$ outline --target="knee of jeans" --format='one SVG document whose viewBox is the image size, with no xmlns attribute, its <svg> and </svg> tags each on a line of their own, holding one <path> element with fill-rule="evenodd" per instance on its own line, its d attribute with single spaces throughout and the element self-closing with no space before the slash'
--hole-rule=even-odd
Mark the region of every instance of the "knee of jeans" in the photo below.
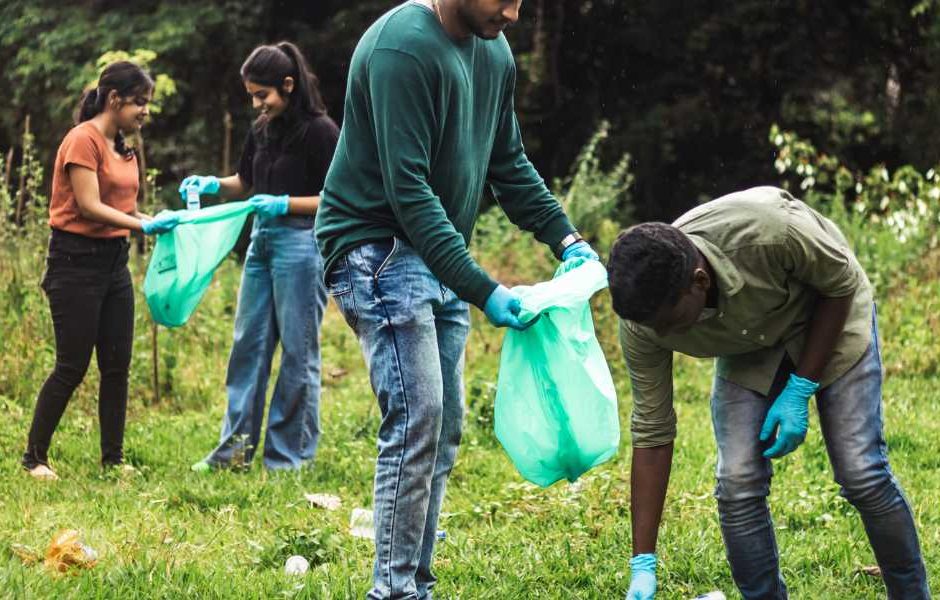
<svg viewBox="0 0 940 600">
<path fill-rule="evenodd" d="M 770 485 L 770 471 L 758 470 L 729 470 L 718 475 L 716 479 L 715 498 L 721 502 L 732 502 L 758 498 L 764 498 L 769 495 Z"/>
<path fill-rule="evenodd" d="M 769 519 L 769 511 L 765 496 L 757 496 L 733 500 L 718 499 L 719 516 L 720 522 L 725 526 L 732 526 L 743 525 Z"/>
<path fill-rule="evenodd" d="M 130 356 L 128 353 L 126 356 L 116 357 L 104 357 L 98 361 L 99 372 L 102 378 L 126 377 L 129 372 L 130 364 Z"/>
<path fill-rule="evenodd" d="M 83 364 L 59 362 L 56 363 L 52 376 L 62 384 L 68 387 L 73 388 L 77 387 L 82 381 L 89 365 L 87 361 Z"/>
<path fill-rule="evenodd" d="M 868 514 L 877 514 L 889 511 L 904 501 L 900 488 L 896 481 L 887 468 L 871 472 L 865 477 L 847 479 L 841 482 L 840 494 L 861 512 Z"/>
</svg>

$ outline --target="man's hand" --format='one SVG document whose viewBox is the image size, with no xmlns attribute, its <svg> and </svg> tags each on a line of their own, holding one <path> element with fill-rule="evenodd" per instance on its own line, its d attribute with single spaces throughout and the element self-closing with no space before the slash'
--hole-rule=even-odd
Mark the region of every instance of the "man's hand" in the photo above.
<svg viewBox="0 0 940 600">
<path fill-rule="evenodd" d="M 490 322 L 497 327 L 509 327 L 519 330 L 523 330 L 530 326 L 535 320 L 523 324 L 518 317 L 521 307 L 521 300 L 519 296 L 504 286 L 499 284 L 487 299 L 484 308 L 484 313 Z"/>
<path fill-rule="evenodd" d="M 630 586 L 625 600 L 653 600 L 657 588 L 656 571 L 656 567 L 657 559 L 655 554 L 649 553 L 636 555 L 630 560 L 631 574 L 631 579 Z"/>
<path fill-rule="evenodd" d="M 760 441 L 767 442 L 775 431 L 779 427 L 775 443 L 762 454 L 766 458 L 779 458 L 793 451 L 804 441 L 808 427 L 808 399 L 819 389 L 819 384 L 792 373 L 789 378 L 787 385 L 771 406 L 760 433 Z"/>
<path fill-rule="evenodd" d="M 599 256 L 586 241 L 581 240 L 567 247 L 562 254 L 562 262 L 571 258 L 580 257 L 591 260 L 600 260 Z"/>
</svg>

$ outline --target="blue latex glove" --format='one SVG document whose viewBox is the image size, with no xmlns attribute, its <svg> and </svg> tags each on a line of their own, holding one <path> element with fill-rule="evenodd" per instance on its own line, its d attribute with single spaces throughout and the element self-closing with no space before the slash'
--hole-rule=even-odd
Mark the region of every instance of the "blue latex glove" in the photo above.
<svg viewBox="0 0 940 600">
<path fill-rule="evenodd" d="M 492 324 L 498 327 L 503 327 L 507 326 L 519 330 L 523 330 L 533 324 L 536 319 L 526 323 L 522 323 L 518 316 L 521 309 L 521 300 L 519 296 L 504 286 L 500 284 L 490 295 L 487 299 L 484 308 L 484 314 Z"/>
<path fill-rule="evenodd" d="M 565 249 L 562 255 L 562 262 L 571 258 L 580 257 L 591 260 L 600 260 L 599 256 L 591 247 L 588 243 L 582 240 L 574 243 Z"/>
<path fill-rule="evenodd" d="M 289 209 L 289 196 L 285 195 L 279 195 L 257 194 L 248 199 L 249 202 L 259 217 L 266 219 L 281 216 L 287 214 Z"/>
<path fill-rule="evenodd" d="M 657 559 L 655 554 L 649 553 L 636 555 L 630 560 L 631 574 L 631 578 L 630 587 L 627 593 L 626 600 L 653 600 L 657 588 L 656 573 L 656 569 Z"/>
<path fill-rule="evenodd" d="M 151 220 L 142 220 L 142 232 L 147 235 L 151 235 L 165 233 L 175 228 L 179 222 L 179 216 L 171 212 L 159 214 Z"/>
<path fill-rule="evenodd" d="M 775 443 L 762 454 L 766 458 L 779 458 L 793 451 L 804 441 L 808 427 L 808 399 L 819 389 L 819 384 L 792 373 L 784 389 L 774 402 L 770 409 L 760 432 L 760 441 L 767 442 L 779 426 Z"/>
<path fill-rule="evenodd" d="M 214 176 L 206 176 L 192 175 L 183 179 L 178 189 L 180 196 L 184 203 L 186 202 L 186 193 L 188 189 L 195 189 L 200 195 L 207 194 L 217 194 L 220 188 L 220 183 L 218 178 Z"/>
</svg>

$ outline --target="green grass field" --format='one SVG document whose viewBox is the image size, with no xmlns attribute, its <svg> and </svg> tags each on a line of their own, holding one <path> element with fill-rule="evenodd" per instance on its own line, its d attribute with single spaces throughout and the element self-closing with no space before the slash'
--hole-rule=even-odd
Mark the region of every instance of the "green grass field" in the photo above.
<svg viewBox="0 0 940 600">
<path fill-rule="evenodd" d="M 33 482 L 19 466 L 36 392 L 53 363 L 54 350 L 47 307 L 37 287 L 39 271 L 35 257 L 21 257 L 0 268 L 0 408 L 6 416 L 0 420 L 0 598 L 362 598 L 370 585 L 372 544 L 347 533 L 351 509 L 370 506 L 377 412 L 356 341 L 332 305 L 323 327 L 324 352 L 323 434 L 314 468 L 291 474 L 265 472 L 258 462 L 248 471 L 196 475 L 187 468 L 211 448 L 217 437 L 225 401 L 223 383 L 240 267 L 226 261 L 192 323 L 176 331 L 160 330 L 161 403 L 152 402 L 149 316 L 140 302 L 126 443 L 127 458 L 139 472 L 121 475 L 100 471 L 95 393 L 98 375 L 92 366 L 56 434 L 51 454 L 60 482 Z M 596 324 L 618 385 L 624 438 L 619 456 L 576 482 L 543 489 L 523 483 L 492 434 L 492 409 L 501 333 L 483 324 L 477 311 L 468 349 L 466 434 L 450 484 L 441 524 L 447 535 L 436 554 L 437 597 L 471 599 L 622 598 L 629 584 L 629 389 L 616 343 L 616 328 L 602 293 L 595 311 Z M 879 305 L 886 367 L 886 431 L 894 470 L 911 499 L 935 589 L 940 558 L 940 509 L 932 497 L 940 487 L 940 400 L 937 390 L 940 355 L 940 285 L 933 276 L 901 285 Z M 871 599 L 884 597 L 882 582 L 861 570 L 875 563 L 855 510 L 839 497 L 814 418 L 808 439 L 798 452 L 778 462 L 771 501 L 782 554 L 782 567 L 794 598 Z M 687 598 L 715 588 L 737 598 L 724 557 L 712 491 L 715 454 L 707 400 L 712 366 L 710 361 L 677 360 L 677 406 L 680 432 L 659 549 L 661 599 Z M 94 569 L 56 578 L 41 565 L 25 565 L 11 548 L 18 543 L 42 553 L 54 533 L 63 528 L 77 529 L 101 557 Z M 342 498 L 342 508 L 333 513 L 308 506 L 304 493 L 334 493 Z M 285 576 L 282 561 L 297 552 L 316 559 L 306 576 Z"/>
</svg>

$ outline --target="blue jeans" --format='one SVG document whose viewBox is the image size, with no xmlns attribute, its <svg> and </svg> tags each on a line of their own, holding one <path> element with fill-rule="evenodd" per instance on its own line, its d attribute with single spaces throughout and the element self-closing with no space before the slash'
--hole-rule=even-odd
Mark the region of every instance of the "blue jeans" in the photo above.
<svg viewBox="0 0 940 600">
<path fill-rule="evenodd" d="M 319 438 L 319 404 L 321 384 L 321 371 L 319 332 L 327 300 L 322 275 L 323 261 L 315 241 L 312 227 L 297 228 L 272 220 L 255 219 L 240 287 L 232 350 L 229 359 L 226 381 L 228 405 L 218 446 L 204 460 L 220 467 L 233 462 L 250 462 L 259 443 L 264 412 L 267 385 L 276 344 L 280 342 L 282 349 L 281 363 L 269 409 L 263 457 L 265 467 L 273 469 L 297 468 L 313 458 Z"/>
<path fill-rule="evenodd" d="M 435 580 L 430 568 L 436 531 L 447 479 L 453 467 L 461 435 L 464 404 L 463 379 L 464 350 L 469 330 L 469 307 L 436 279 L 415 250 L 400 239 L 366 244 L 352 250 L 338 260 L 327 277 L 327 289 L 359 339 L 381 413 L 374 490 L 375 546 L 374 583 L 368 599 L 429 599 Z"/>
<path fill-rule="evenodd" d="M 911 509 L 889 466 L 883 434 L 882 396 L 882 370 L 876 318 L 873 313 L 872 340 L 866 353 L 846 374 L 816 394 L 820 425 L 836 481 L 841 487 L 841 493 L 859 512 L 881 571 L 890 599 L 916 600 L 930 597 L 925 570 Z M 772 401 L 779 394 L 794 367 L 788 359 L 781 367 L 769 396 L 763 396 L 716 376 L 711 401 L 713 423 L 718 446 L 716 495 L 723 538 L 734 581 L 745 599 L 786 599 L 788 594 L 779 569 L 779 555 L 767 502 L 772 474 L 771 461 L 762 457 L 765 446 L 759 440 L 759 432 Z"/>
</svg>

